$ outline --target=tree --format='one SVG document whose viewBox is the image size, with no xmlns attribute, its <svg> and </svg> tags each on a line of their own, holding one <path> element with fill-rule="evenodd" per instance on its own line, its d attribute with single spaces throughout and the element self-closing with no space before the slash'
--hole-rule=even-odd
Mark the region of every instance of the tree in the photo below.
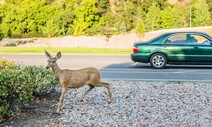
<svg viewBox="0 0 212 127">
<path fill-rule="evenodd" d="M 212 0 L 207 0 L 207 3 L 209 7 L 209 11 L 212 19 Z"/>
<path fill-rule="evenodd" d="M 0 29 L 0 41 L 3 39 L 4 35 L 2 31 Z"/>
<path fill-rule="evenodd" d="M 145 24 L 147 31 L 151 31 L 156 30 L 160 28 L 160 17 L 159 12 L 160 14 L 160 9 L 154 1 L 150 7 L 147 14 L 146 15 Z"/>
<path fill-rule="evenodd" d="M 118 28 L 119 33 L 122 33 L 123 31 L 123 27 L 127 33 L 128 31 L 132 30 L 135 26 L 137 17 L 135 16 L 137 11 L 136 7 L 136 3 L 130 1 L 123 0 L 118 3 L 117 2 L 116 11 L 118 13 L 116 19 L 116 20 L 118 24 L 117 26 L 116 24 L 117 30 Z"/>
<path fill-rule="evenodd" d="M 170 6 L 166 6 L 168 7 L 164 8 L 164 10 L 162 10 L 160 14 L 161 14 L 161 25 L 162 29 L 173 28 L 183 27 L 183 19 L 180 17 L 182 17 L 181 13 L 180 8 L 176 6 L 172 7 Z"/>
<path fill-rule="evenodd" d="M 145 29 L 144 21 L 141 19 L 138 20 L 138 21 L 135 29 L 138 36 L 143 37 L 145 33 L 146 30 Z"/>
<path fill-rule="evenodd" d="M 40 37 L 43 33 L 42 32 L 43 26 L 46 22 L 47 21 L 51 19 L 55 16 L 56 12 L 55 6 L 48 6 L 46 2 L 46 0 L 32 0 L 34 1 L 28 0 L 24 0 L 20 2 L 15 4 L 7 3 L 3 4 L 3 16 L 1 26 L 5 31 L 4 32 L 5 37 L 26 37 L 39 35 Z"/>
<path fill-rule="evenodd" d="M 4 35 L 4 37 L 31 37 L 44 36 L 44 27 L 47 27 L 48 21 L 53 20 L 54 25 L 57 29 L 56 33 L 50 36 L 81 35 L 93 35 L 102 34 L 108 37 L 115 34 L 119 34 L 124 32 L 128 32 L 134 29 L 138 29 L 139 20 L 142 19 L 145 27 L 146 31 L 159 30 L 157 29 L 188 26 L 189 18 L 189 12 L 191 7 L 192 17 L 192 26 L 201 26 L 212 25 L 212 7 L 211 0 L 189 0 L 193 4 L 177 7 L 179 6 L 172 6 L 168 4 L 167 0 L 5 0 L 4 4 L 0 4 L 0 30 Z M 110 3 L 111 5 L 113 10 L 110 9 Z"/>
<path fill-rule="evenodd" d="M 208 3 L 207 5 L 206 0 L 196 0 L 194 4 L 193 4 L 191 8 L 192 8 L 192 26 L 203 26 L 212 25 L 212 21 L 211 16 L 209 10 Z"/>
<path fill-rule="evenodd" d="M 1 19 L 0 30 L 1 28 L 3 35 L 4 33 L 4 37 L 8 37 L 12 36 L 12 33 L 14 29 L 14 25 L 13 27 L 14 23 L 12 23 L 16 20 L 15 19 L 14 17 L 18 14 L 15 14 L 15 6 L 12 4 L 8 5 L 10 4 L 2 4 L 4 5 L 0 5 L 1 7 Z M 16 24 L 15 28 L 17 26 Z"/>
<path fill-rule="evenodd" d="M 51 37 L 57 33 L 58 31 L 58 29 L 54 22 L 54 20 L 50 20 L 48 21 L 47 21 L 45 26 L 43 28 L 43 34 L 47 36 L 49 41 L 48 42 L 49 47 L 50 45 L 50 41 Z"/>
<path fill-rule="evenodd" d="M 104 26 L 100 31 L 101 34 L 106 36 L 108 41 L 109 39 L 113 34 L 117 33 L 117 30 L 115 26 L 117 25 L 117 16 L 111 13 L 109 13 L 107 14 L 103 17 L 100 19 L 102 19 L 102 23 Z"/>
<path fill-rule="evenodd" d="M 109 12 L 109 5 L 110 7 L 109 0 L 97 0 L 97 5 L 96 3 L 99 13 L 102 15 L 107 13 L 108 10 Z"/>
<path fill-rule="evenodd" d="M 166 1 L 168 0 L 143 0 L 142 5 L 141 3 L 141 8 L 144 12 L 148 13 L 149 11 L 149 7 L 152 6 L 153 3 L 157 5 L 156 6 L 161 10 L 163 10 L 163 8 L 167 6 L 167 2 Z"/>
<path fill-rule="evenodd" d="M 59 28 L 57 29 L 59 29 L 58 34 L 61 35 L 72 35 L 73 33 L 73 24 L 75 16 L 75 14 L 74 10 L 76 5 L 79 0 L 66 0 L 64 1 L 58 1 L 58 3 L 56 3 L 57 8 L 58 12 L 58 13 L 55 17 L 55 26 L 56 24 Z"/>
<path fill-rule="evenodd" d="M 98 12 L 98 10 L 96 6 L 96 0 L 81 0 L 83 1 L 79 5 L 75 7 L 75 18 L 73 24 L 73 35 L 77 35 L 76 36 L 85 34 L 85 30 L 90 27 L 91 27 L 96 23 L 98 22 L 100 18 Z"/>
<path fill-rule="evenodd" d="M 5 2 L 13 4 L 17 4 L 21 2 L 21 0 L 5 0 Z"/>
</svg>

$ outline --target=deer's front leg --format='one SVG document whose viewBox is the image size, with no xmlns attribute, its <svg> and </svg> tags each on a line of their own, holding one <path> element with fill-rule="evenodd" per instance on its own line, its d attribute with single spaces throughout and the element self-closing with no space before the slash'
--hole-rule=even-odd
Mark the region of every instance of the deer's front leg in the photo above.
<svg viewBox="0 0 212 127">
<path fill-rule="evenodd" d="M 60 111 L 64 106 L 64 100 L 65 94 L 67 90 L 68 89 L 63 87 L 62 90 L 61 94 L 58 105 L 56 112 L 59 113 Z"/>
</svg>

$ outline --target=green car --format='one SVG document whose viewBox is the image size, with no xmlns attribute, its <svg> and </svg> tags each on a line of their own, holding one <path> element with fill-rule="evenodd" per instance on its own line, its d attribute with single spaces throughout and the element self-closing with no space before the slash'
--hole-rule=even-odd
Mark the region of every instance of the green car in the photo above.
<svg viewBox="0 0 212 127">
<path fill-rule="evenodd" d="M 166 64 L 212 64 L 212 36 L 209 35 L 205 33 L 199 32 L 173 32 L 171 33 L 166 33 L 151 40 L 147 42 L 140 43 L 135 43 L 133 48 L 133 52 L 131 55 L 131 60 L 135 62 L 150 63 L 153 68 L 162 68 L 166 67 Z"/>
</svg>

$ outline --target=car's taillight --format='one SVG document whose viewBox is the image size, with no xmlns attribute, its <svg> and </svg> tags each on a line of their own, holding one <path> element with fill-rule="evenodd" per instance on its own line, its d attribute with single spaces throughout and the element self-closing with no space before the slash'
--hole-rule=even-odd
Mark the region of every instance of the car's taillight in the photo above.
<svg viewBox="0 0 212 127">
<path fill-rule="evenodd" d="M 140 52 L 139 49 L 140 48 L 134 47 L 133 48 L 133 52 L 136 53 Z"/>
</svg>

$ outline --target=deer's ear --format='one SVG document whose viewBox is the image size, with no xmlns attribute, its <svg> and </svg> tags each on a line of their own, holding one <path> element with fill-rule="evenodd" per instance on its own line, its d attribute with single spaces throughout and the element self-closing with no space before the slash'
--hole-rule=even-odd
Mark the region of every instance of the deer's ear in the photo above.
<svg viewBox="0 0 212 127">
<path fill-rule="evenodd" d="M 51 56 L 45 49 L 45 55 L 49 58 L 51 58 Z"/>
<path fill-rule="evenodd" d="M 56 59 L 60 59 L 61 57 L 61 52 L 58 52 L 56 55 Z"/>
</svg>

